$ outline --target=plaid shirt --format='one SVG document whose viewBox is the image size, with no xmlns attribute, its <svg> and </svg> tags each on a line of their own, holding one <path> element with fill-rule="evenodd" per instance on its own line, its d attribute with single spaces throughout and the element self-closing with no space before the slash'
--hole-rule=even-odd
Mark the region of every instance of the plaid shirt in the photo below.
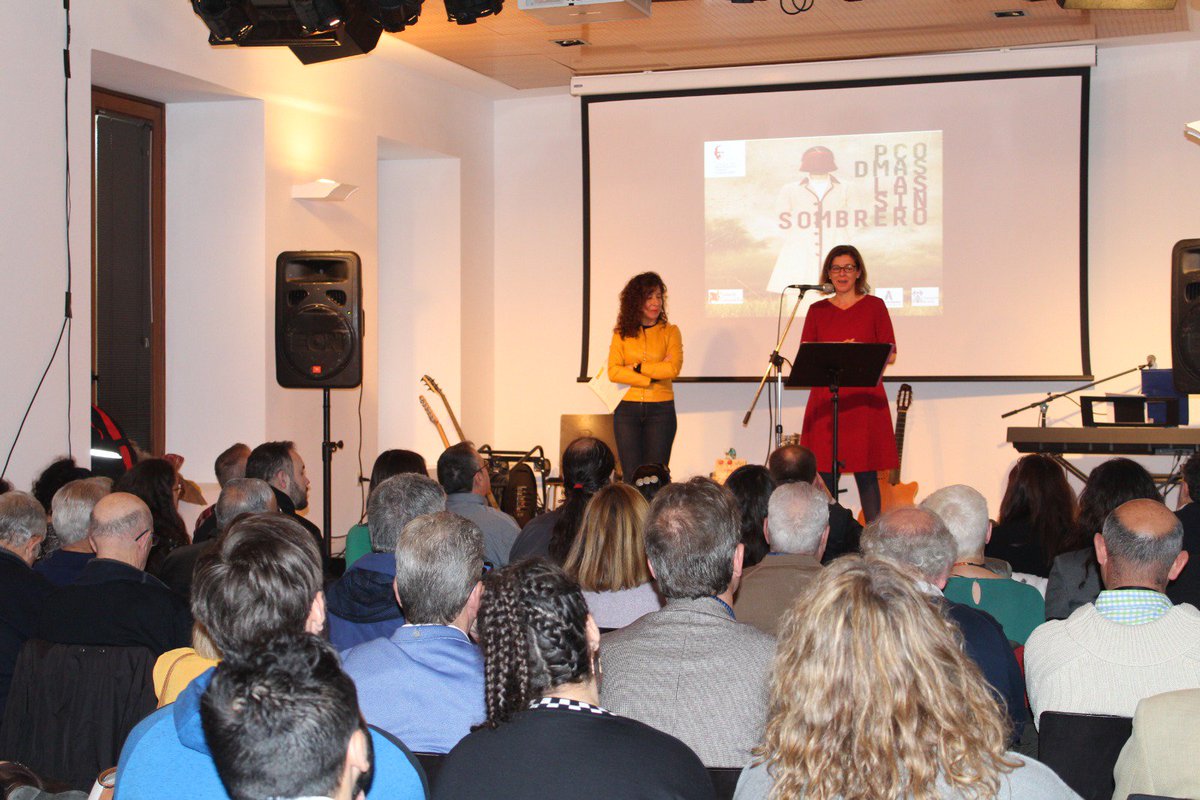
<svg viewBox="0 0 1200 800">
<path fill-rule="evenodd" d="M 1156 591 L 1145 589 L 1102 590 L 1095 602 L 1096 611 L 1106 619 L 1115 623 L 1125 625 L 1138 625 L 1157 620 L 1169 611 L 1173 605 L 1171 601 L 1166 595 Z"/>
</svg>

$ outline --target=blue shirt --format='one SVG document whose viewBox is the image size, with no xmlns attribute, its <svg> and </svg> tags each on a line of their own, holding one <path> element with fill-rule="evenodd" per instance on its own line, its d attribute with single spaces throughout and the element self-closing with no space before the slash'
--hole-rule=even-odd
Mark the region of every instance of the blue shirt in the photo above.
<svg viewBox="0 0 1200 800">
<path fill-rule="evenodd" d="M 356 683 L 360 707 L 366 721 L 397 737 L 415 752 L 446 753 L 486 716 L 484 701 L 484 667 L 481 651 L 464 632 L 451 626 L 433 625 L 404 625 L 390 637 L 361 644 L 343 653 L 344 669 Z"/>
</svg>

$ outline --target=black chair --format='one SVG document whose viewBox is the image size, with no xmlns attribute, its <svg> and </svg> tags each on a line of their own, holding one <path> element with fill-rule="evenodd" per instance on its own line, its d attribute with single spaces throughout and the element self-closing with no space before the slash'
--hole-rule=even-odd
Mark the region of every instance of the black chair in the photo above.
<svg viewBox="0 0 1200 800">
<path fill-rule="evenodd" d="M 1047 711 L 1041 714 L 1039 728 L 1038 759 L 1052 769 L 1072 789 L 1086 800 L 1111 800 L 1115 788 L 1114 767 L 1122 749 L 1132 732 L 1132 719 L 1128 717 Z"/>
<path fill-rule="evenodd" d="M 436 777 L 445 758 L 445 754 L 433 753 L 423 753 L 419 752 L 414 754 L 425 772 L 430 790 L 431 790 L 436 780 Z"/>
<path fill-rule="evenodd" d="M 88 792 L 101 771 L 116 764 L 125 739 L 134 726 L 157 707 L 152 683 L 153 655 L 144 647 L 128 647 L 55 644 L 31 639 L 22 646 L 14 671 L 0 737 L 0 752 L 8 759 L 23 762 L 43 777 Z"/>
<path fill-rule="evenodd" d="M 708 767 L 707 771 L 713 784 L 717 800 L 732 800 L 738 780 L 742 772 L 742 768 L 728 768 Z"/>
</svg>

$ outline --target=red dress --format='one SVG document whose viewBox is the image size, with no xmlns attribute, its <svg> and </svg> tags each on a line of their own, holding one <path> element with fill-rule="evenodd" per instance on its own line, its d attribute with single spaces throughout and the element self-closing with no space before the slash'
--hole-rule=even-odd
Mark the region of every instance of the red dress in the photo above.
<svg viewBox="0 0 1200 800">
<path fill-rule="evenodd" d="M 844 465 L 844 472 L 864 472 L 891 469 L 899 465 L 892 420 L 886 395 L 881 382 L 873 387 L 845 387 L 839 391 L 839 459 Z M 840 309 L 827 299 L 812 305 L 807 314 L 801 338 L 803 342 L 839 342 L 849 340 L 871 343 L 895 343 L 895 334 L 884 302 L 875 296 L 867 295 L 847 309 Z M 825 388 L 813 388 L 810 393 L 803 422 L 801 444 L 814 451 L 820 472 L 832 471 L 832 405 L 830 391 Z"/>
</svg>

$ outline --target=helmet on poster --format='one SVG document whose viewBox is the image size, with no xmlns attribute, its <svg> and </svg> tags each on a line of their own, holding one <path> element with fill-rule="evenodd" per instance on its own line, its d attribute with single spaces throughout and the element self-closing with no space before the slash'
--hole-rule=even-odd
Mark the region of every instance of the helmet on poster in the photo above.
<svg viewBox="0 0 1200 800">
<path fill-rule="evenodd" d="M 832 152 L 829 148 L 822 146 L 816 146 L 804 151 L 800 171 L 811 173 L 823 174 L 838 170 Z"/>
</svg>

